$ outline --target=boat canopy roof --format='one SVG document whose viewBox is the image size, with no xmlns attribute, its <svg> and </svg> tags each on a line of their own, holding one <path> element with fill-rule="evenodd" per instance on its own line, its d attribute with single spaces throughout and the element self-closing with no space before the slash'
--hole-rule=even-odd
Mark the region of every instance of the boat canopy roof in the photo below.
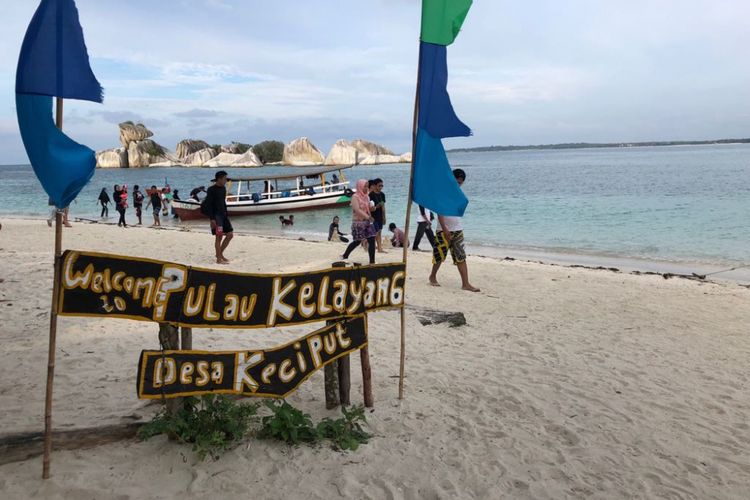
<svg viewBox="0 0 750 500">
<path fill-rule="evenodd" d="M 302 167 L 292 167 L 298 169 L 298 172 L 293 173 L 275 174 L 271 174 L 243 177 L 238 177 L 230 176 L 230 181 L 255 181 L 268 180 L 291 179 L 295 179 L 299 177 L 313 177 L 323 175 L 328 173 L 342 171 L 353 167 L 351 166 L 318 168 Z"/>
</svg>

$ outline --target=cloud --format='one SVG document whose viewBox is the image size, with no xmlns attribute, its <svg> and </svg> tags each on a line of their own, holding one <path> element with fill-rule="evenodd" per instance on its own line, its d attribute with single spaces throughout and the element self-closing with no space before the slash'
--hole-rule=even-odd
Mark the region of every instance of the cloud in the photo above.
<svg viewBox="0 0 750 500">
<path fill-rule="evenodd" d="M 186 111 L 173 113 L 173 116 L 180 118 L 210 118 L 219 116 L 223 113 L 215 110 L 203 109 L 196 109 L 198 108 Z"/>
</svg>

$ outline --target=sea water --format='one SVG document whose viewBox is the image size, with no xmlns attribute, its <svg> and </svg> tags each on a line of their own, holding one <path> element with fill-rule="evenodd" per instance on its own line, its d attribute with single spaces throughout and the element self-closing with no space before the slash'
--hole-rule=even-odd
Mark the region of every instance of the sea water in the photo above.
<svg viewBox="0 0 750 500">
<path fill-rule="evenodd" d="M 470 201 L 464 220 L 466 242 L 472 246 L 570 254 L 733 265 L 750 264 L 750 145 L 723 145 L 454 153 L 448 154 L 453 167 L 463 168 L 468 175 L 463 188 Z M 102 187 L 106 187 L 111 197 L 113 184 L 144 187 L 169 183 L 184 199 L 195 186 L 209 186 L 216 168 L 150 168 L 146 169 L 98 169 L 71 209 L 71 216 L 98 219 L 97 197 Z M 348 232 L 350 209 L 343 207 L 309 212 L 296 212 L 294 228 L 282 229 L 277 214 L 234 218 L 232 222 L 237 231 L 318 239 L 325 239 L 332 216 L 340 215 L 342 232 Z M 36 216 L 48 214 L 47 199 L 30 166 L 0 166 L 0 215 Z M 347 172 L 347 180 L 379 177 L 384 180 L 388 221 L 403 227 L 410 165 L 359 166 Z M 235 176 L 304 171 L 288 167 L 265 167 L 261 169 L 225 169 Z M 206 221 L 184 223 L 195 230 L 209 230 Z M 132 197 L 127 219 L 133 224 Z M 151 223 L 150 213 L 144 210 L 144 223 Z M 116 221 L 117 213 L 110 208 L 110 221 Z M 424 250 L 430 247 L 426 240 L 421 245 Z"/>
</svg>

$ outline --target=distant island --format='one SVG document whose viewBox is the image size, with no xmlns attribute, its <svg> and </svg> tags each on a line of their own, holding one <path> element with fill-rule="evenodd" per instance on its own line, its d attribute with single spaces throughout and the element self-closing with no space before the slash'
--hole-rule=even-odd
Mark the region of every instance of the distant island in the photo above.
<svg viewBox="0 0 750 500">
<path fill-rule="evenodd" d="M 696 141 L 662 141 L 640 142 L 618 143 L 568 143 L 537 145 L 531 145 L 519 146 L 515 145 L 503 146 L 491 146 L 467 148 L 460 148 L 448 150 L 448 152 L 488 152 L 505 151 L 530 150 L 582 149 L 597 148 L 622 148 L 633 147 L 666 146 L 701 145 L 734 144 L 741 143 L 750 143 L 750 138 L 742 139 L 727 139 Z"/>
</svg>

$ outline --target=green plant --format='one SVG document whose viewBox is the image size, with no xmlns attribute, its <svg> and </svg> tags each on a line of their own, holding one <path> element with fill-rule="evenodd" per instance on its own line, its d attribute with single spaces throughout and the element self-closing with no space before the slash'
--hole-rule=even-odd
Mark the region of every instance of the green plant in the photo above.
<svg viewBox="0 0 750 500">
<path fill-rule="evenodd" d="M 271 410 L 272 414 L 261 419 L 261 428 L 257 436 L 267 439 L 276 439 L 294 445 L 302 443 L 316 443 L 326 439 L 331 441 L 336 449 L 355 451 L 360 445 L 368 442 L 371 435 L 364 430 L 362 425 L 366 423 L 364 406 L 355 406 L 348 409 L 342 407 L 343 417 L 335 419 L 325 418 L 315 427 L 309 415 L 293 407 L 285 401 L 278 402 L 266 401 L 266 406 Z"/>
<path fill-rule="evenodd" d="M 276 140 L 266 140 L 257 144 L 252 148 L 254 153 L 257 155 L 261 162 L 266 163 L 271 163 L 281 161 L 283 157 L 284 147 L 284 143 Z"/>
<path fill-rule="evenodd" d="M 371 435 L 363 429 L 362 424 L 366 423 L 365 410 L 364 406 L 354 406 L 347 410 L 346 408 L 342 406 L 343 417 L 336 419 L 325 418 L 318 425 L 316 430 L 320 437 L 330 439 L 336 448 L 343 450 L 349 450 L 354 451 L 358 448 L 360 444 L 366 444 L 369 440 Z"/>
<path fill-rule="evenodd" d="M 160 434 L 175 436 L 179 441 L 193 444 L 193 448 L 203 460 L 207 454 L 216 459 L 221 452 L 231 447 L 233 443 L 243 438 L 248 432 L 258 408 L 258 404 L 240 404 L 222 395 L 205 395 L 200 398 L 185 398 L 183 406 L 174 413 L 168 413 L 166 408 L 156 415 L 153 420 L 139 429 L 138 435 L 143 441 Z"/>
<path fill-rule="evenodd" d="M 272 414 L 268 416 L 263 417 L 261 421 L 261 428 L 257 436 L 263 439 L 275 439 L 283 441 L 289 444 L 309 443 L 316 442 L 319 438 L 316 429 L 313 425 L 309 415 L 296 408 L 284 401 L 279 402 L 273 401 L 266 401 L 264 405 L 271 410 Z"/>
</svg>

